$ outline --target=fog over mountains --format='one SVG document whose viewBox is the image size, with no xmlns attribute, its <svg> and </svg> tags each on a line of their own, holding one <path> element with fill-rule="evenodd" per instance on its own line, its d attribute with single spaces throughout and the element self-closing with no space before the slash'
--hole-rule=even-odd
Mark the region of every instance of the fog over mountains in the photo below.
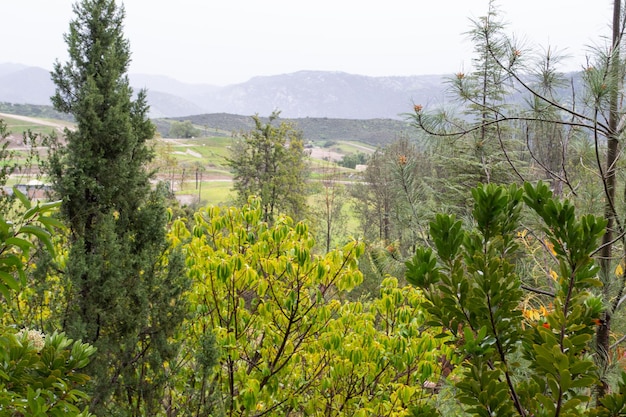
<svg viewBox="0 0 626 417">
<path fill-rule="evenodd" d="M 151 107 L 151 117 L 176 117 L 212 113 L 228 113 L 244 115 L 268 115 L 274 110 L 280 110 L 283 118 L 321 117 L 355 119 L 369 119 L 380 118 L 403 119 L 402 113 L 411 112 L 414 103 L 431 104 L 441 101 L 444 95 L 446 76 L 438 75 L 383 77 L 371 77 L 338 72 L 314 71 L 300 71 L 295 73 L 271 76 L 255 77 L 246 82 L 222 87 L 200 84 L 189 84 L 168 77 L 157 75 L 129 74 L 131 85 L 136 90 L 144 88 L 148 89 L 148 100 Z M 0 64 L 0 102 L 50 105 L 50 97 L 55 91 L 48 70 L 16 64 Z"/>
</svg>

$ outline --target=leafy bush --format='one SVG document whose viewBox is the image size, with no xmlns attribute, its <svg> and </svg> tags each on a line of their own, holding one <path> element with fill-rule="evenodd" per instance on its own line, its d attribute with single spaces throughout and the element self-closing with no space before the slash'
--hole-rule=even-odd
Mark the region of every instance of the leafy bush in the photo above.
<svg viewBox="0 0 626 417">
<path fill-rule="evenodd" d="M 191 121 L 186 120 L 182 122 L 173 121 L 170 126 L 169 134 L 168 136 L 172 138 L 192 138 L 200 135 L 200 131 L 194 127 Z"/>
<path fill-rule="evenodd" d="M 600 406 L 593 409 L 592 395 L 600 382 L 594 359 L 590 352 L 594 352 L 593 335 L 604 306 L 595 289 L 602 285 L 597 276 L 598 268 L 590 255 L 595 251 L 607 223 L 604 219 L 590 215 L 576 217 L 572 203 L 555 200 L 546 184 L 540 183 L 535 187 L 527 183 L 523 190 L 516 187 L 479 186 L 471 192 L 474 198 L 473 219 L 476 227 L 467 228 L 452 215 L 438 215 L 430 225 L 430 233 L 435 249 L 419 248 L 411 261 L 407 262 L 407 279 L 424 290 L 427 301 L 424 305 L 433 318 L 432 323 L 445 329 L 441 334 L 452 339 L 457 347 L 457 353 L 463 357 L 463 373 L 456 384 L 457 397 L 472 416 L 569 416 L 624 415 L 625 405 L 623 384 L 615 395 L 599 400 Z M 538 233 L 543 233 L 546 250 L 550 251 L 554 263 L 548 275 L 552 289 L 540 291 L 551 306 L 539 320 L 525 320 L 520 307 L 524 294 L 516 266 L 521 257 L 517 241 L 521 212 L 524 207 L 530 208 L 542 223 Z"/>
<path fill-rule="evenodd" d="M 367 155 L 361 152 L 357 152 L 356 154 L 350 154 L 344 155 L 337 165 L 344 167 L 354 169 L 358 165 L 363 165 L 367 163 L 368 157 Z"/>
<path fill-rule="evenodd" d="M 176 389 L 179 404 L 193 398 L 193 392 L 205 390 L 207 399 L 216 388 L 221 398 L 216 401 L 231 416 L 259 416 L 263 415 L 344 417 L 373 415 L 406 416 L 412 408 L 425 413 L 445 367 L 454 361 L 452 350 L 425 328 L 428 318 L 422 311 L 423 295 L 412 286 L 400 286 L 396 278 L 388 277 L 381 283 L 379 296 L 369 303 L 344 301 L 345 293 L 361 283 L 362 275 L 358 268 L 358 258 L 364 251 L 363 242 L 353 241 L 324 255 L 315 255 L 312 250 L 315 243 L 305 222 L 295 223 L 287 216 L 279 216 L 272 225 L 263 221 L 262 205 L 258 199 L 252 199 L 242 208 L 205 208 L 196 213 L 193 231 L 189 231 L 181 220 L 172 227 L 173 240 L 182 244 L 194 283 L 190 298 L 194 314 L 189 323 L 182 358 L 192 358 L 194 352 L 207 351 L 205 338 L 213 332 L 219 352 L 213 378 L 196 379 L 212 361 L 189 360 L 188 370 Z M 220 386 L 210 388 L 210 380 L 214 381 Z"/>
<path fill-rule="evenodd" d="M 90 356 L 95 352 L 94 348 L 86 344 L 73 341 L 60 332 L 47 336 L 37 331 L 25 329 L 16 333 L 12 329 L 4 328 L 0 332 L 0 410 L 14 416 L 31 416 L 35 417 L 54 416 L 81 416 L 85 417 L 90 415 L 86 408 L 81 409 L 75 405 L 87 399 L 87 395 L 79 388 L 89 380 L 88 376 L 77 372 L 88 364 Z"/>
<path fill-rule="evenodd" d="M 23 416 L 89 416 L 88 409 L 76 406 L 88 397 L 79 388 L 87 383 L 88 377 L 76 371 L 87 365 L 90 357 L 96 351 L 93 347 L 67 338 L 64 334 L 56 333 L 47 336 L 35 330 L 23 329 L 17 332 L 13 327 L 0 327 L 0 408 L 2 415 Z M 50 237 L 55 228 L 62 226 L 51 214 L 59 204 L 58 202 L 32 204 L 17 188 L 12 191 L 16 197 L 14 212 L 15 219 L 8 220 L 0 214 L 0 290 L 4 303 L 0 308 L 1 312 L 10 313 L 6 307 L 13 293 L 17 292 L 25 283 L 25 265 L 31 251 L 36 248 L 38 242 L 50 253 L 54 252 Z"/>
</svg>

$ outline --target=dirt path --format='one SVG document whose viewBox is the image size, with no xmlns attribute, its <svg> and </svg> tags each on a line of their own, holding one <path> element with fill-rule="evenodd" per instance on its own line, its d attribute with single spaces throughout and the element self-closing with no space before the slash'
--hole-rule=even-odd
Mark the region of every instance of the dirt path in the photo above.
<svg viewBox="0 0 626 417">
<path fill-rule="evenodd" d="M 351 144 L 351 145 L 357 148 L 365 151 L 369 153 L 373 153 L 376 151 L 376 147 L 372 147 L 368 146 L 360 145 L 352 143 Z"/>
<path fill-rule="evenodd" d="M 61 131 L 69 125 L 49 121 L 37 118 L 30 117 L 26 116 L 2 113 L 0 113 L 0 118 L 9 118 L 22 121 L 27 122 L 31 124 L 36 124 L 40 125 L 53 127 Z"/>
</svg>

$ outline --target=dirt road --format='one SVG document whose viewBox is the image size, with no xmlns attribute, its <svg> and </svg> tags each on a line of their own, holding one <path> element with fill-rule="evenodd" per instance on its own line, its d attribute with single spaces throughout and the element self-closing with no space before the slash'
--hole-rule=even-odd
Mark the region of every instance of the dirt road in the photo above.
<svg viewBox="0 0 626 417">
<path fill-rule="evenodd" d="M 25 116 L 17 115 L 12 114 L 0 113 L 0 118 L 9 118 L 26 122 L 30 124 L 36 124 L 40 125 L 53 127 L 62 132 L 64 128 L 70 125 L 69 123 L 65 124 L 49 121 L 42 119 Z"/>
</svg>

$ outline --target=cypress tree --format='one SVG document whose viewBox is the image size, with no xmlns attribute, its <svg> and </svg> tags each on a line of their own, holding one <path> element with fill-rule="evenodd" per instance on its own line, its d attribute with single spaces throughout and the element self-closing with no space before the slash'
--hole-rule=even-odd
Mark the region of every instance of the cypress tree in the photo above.
<svg viewBox="0 0 626 417">
<path fill-rule="evenodd" d="M 153 415 L 160 401 L 158 392 L 165 382 L 162 364 L 175 354 L 176 346 L 170 342 L 185 312 L 180 296 L 186 285 L 180 257 L 168 253 L 165 232 L 167 217 L 162 191 L 152 189 L 146 165 L 154 156 L 147 142 L 154 136 L 155 129 L 149 118 L 145 91 L 140 91 L 134 99 L 127 75 L 130 58 L 129 42 L 123 35 L 124 8 L 111 0 L 82 0 L 74 5 L 75 18 L 71 22 L 65 40 L 68 46 L 69 60 L 64 64 L 56 61 L 52 75 L 57 90 L 52 98 L 55 109 L 73 115 L 76 122 L 76 130 L 65 130 L 65 141 L 57 141 L 51 152 L 49 170 L 55 191 L 62 200 L 61 214 L 69 229 L 69 248 L 65 271 L 67 305 L 61 324 L 69 337 L 93 344 L 98 350 L 89 370 L 93 377 L 92 410 L 100 415 Z"/>
</svg>

